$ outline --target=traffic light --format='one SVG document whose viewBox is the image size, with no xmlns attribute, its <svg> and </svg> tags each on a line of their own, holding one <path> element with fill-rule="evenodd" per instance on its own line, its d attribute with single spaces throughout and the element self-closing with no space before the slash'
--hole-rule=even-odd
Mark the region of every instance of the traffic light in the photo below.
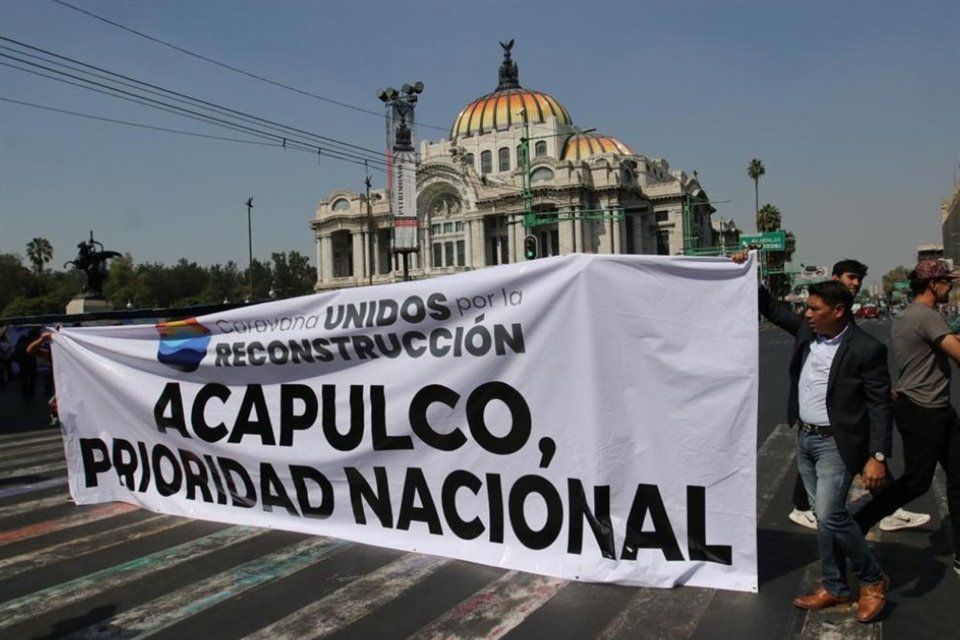
<svg viewBox="0 0 960 640">
<path fill-rule="evenodd" d="M 527 260 L 532 260 L 538 258 L 538 244 L 536 236 L 532 235 L 527 235 L 524 239 L 524 255 Z"/>
</svg>

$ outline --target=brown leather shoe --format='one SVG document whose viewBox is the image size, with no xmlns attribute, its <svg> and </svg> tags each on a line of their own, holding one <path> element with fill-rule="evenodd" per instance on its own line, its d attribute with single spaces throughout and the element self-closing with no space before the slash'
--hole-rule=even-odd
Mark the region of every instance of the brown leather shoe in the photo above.
<svg viewBox="0 0 960 640">
<path fill-rule="evenodd" d="M 885 594 L 889 588 L 890 580 L 885 574 L 880 582 L 861 586 L 860 589 L 857 612 L 857 620 L 862 623 L 868 623 L 875 619 L 882 611 L 885 605 Z"/>
<path fill-rule="evenodd" d="M 793 601 L 794 606 L 807 610 L 818 610 L 844 604 L 849 604 L 853 601 L 851 597 L 847 597 L 835 596 L 824 588 L 820 587 L 812 594 L 795 598 Z"/>
</svg>

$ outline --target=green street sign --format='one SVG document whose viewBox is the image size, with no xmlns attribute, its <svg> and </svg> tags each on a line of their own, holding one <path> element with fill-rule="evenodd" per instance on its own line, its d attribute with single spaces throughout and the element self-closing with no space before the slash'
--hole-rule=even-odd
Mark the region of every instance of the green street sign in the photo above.
<svg viewBox="0 0 960 640">
<path fill-rule="evenodd" d="M 740 247 L 743 249 L 759 249 L 769 251 L 784 251 L 786 247 L 786 233 L 783 231 L 774 231 L 772 232 L 765 232 L 758 234 L 741 234 L 740 239 Z"/>
</svg>

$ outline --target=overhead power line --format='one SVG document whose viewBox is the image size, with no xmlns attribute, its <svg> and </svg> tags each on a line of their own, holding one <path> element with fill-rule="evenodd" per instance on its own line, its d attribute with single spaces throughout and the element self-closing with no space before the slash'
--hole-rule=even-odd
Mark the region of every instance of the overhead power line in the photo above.
<svg viewBox="0 0 960 640">
<path fill-rule="evenodd" d="M 282 124 L 230 108 L 121 74 L 9 38 L 0 35 L 0 41 L 8 42 L 28 51 L 19 50 L 0 45 L 0 49 L 4 49 L 79 73 L 105 80 L 112 83 L 182 102 L 222 114 L 227 114 L 249 122 L 256 122 L 283 130 L 309 136 L 330 145 L 339 146 L 352 153 L 356 151 L 377 158 L 382 157 L 382 152 Z M 56 73 L 64 72 L 46 67 L 40 67 Z M 107 77 L 85 70 L 90 69 L 107 75 Z M 48 58 L 43 57 L 29 52 L 39 52 Z M 19 61 L 38 66 L 33 63 L 18 59 Z M 78 70 L 73 64 L 85 68 Z M 0 56 L 11 57 L 1 53 Z"/>
<path fill-rule="evenodd" d="M 56 3 L 102 22 L 158 44 L 203 61 L 274 86 L 344 108 L 382 118 L 384 117 L 384 113 L 363 108 L 326 97 L 253 73 L 178 46 L 154 36 L 147 34 L 61 0 L 51 0 Z M 416 122 L 415 126 L 428 128 L 445 132 L 449 132 L 449 127 L 443 127 L 420 122 Z"/>
<path fill-rule="evenodd" d="M 264 146 L 276 147 L 281 146 L 275 142 L 264 142 L 256 140 L 247 140 L 180 130 L 133 122 L 78 112 L 0 96 L 0 101 L 38 109 L 110 123 L 156 131 L 216 140 Z"/>
<path fill-rule="evenodd" d="M 1 36 L 0 41 L 12 43 L 20 49 L 0 44 L 0 58 L 20 63 L 0 62 L 1 65 L 64 83 L 129 101 L 249 135 L 271 140 L 285 148 L 295 148 L 331 158 L 361 164 L 367 162 L 382 166 L 386 164 L 382 152 L 356 145 L 256 116 L 145 82 Z"/>
</svg>

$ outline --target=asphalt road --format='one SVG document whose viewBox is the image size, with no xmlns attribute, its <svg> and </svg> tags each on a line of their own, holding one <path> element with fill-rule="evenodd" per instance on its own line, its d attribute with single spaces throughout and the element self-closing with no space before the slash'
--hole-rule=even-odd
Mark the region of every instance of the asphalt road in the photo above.
<svg viewBox="0 0 960 640">
<path fill-rule="evenodd" d="M 818 570 L 815 534 L 786 520 L 795 473 L 794 433 L 784 427 L 789 336 L 767 325 L 762 328 L 758 452 L 759 594 L 692 588 L 657 590 L 580 583 L 318 537 L 163 516 L 118 503 L 77 507 L 69 501 L 59 431 L 44 426 L 44 403 L 22 404 L 14 388 L 0 389 L 0 638 L 130 638 L 150 635 L 162 638 L 462 638 L 625 639 L 648 638 L 955 638 L 960 627 L 960 578 L 952 572 L 943 477 L 938 475 L 933 490 L 910 508 L 935 514 L 932 522 L 921 529 L 877 534 L 876 550 L 893 583 L 886 614 L 874 625 L 858 625 L 850 608 L 808 613 L 792 608 L 791 599 L 816 584 Z M 890 327 L 886 321 L 866 321 L 863 326 L 885 341 Z"/>
</svg>

